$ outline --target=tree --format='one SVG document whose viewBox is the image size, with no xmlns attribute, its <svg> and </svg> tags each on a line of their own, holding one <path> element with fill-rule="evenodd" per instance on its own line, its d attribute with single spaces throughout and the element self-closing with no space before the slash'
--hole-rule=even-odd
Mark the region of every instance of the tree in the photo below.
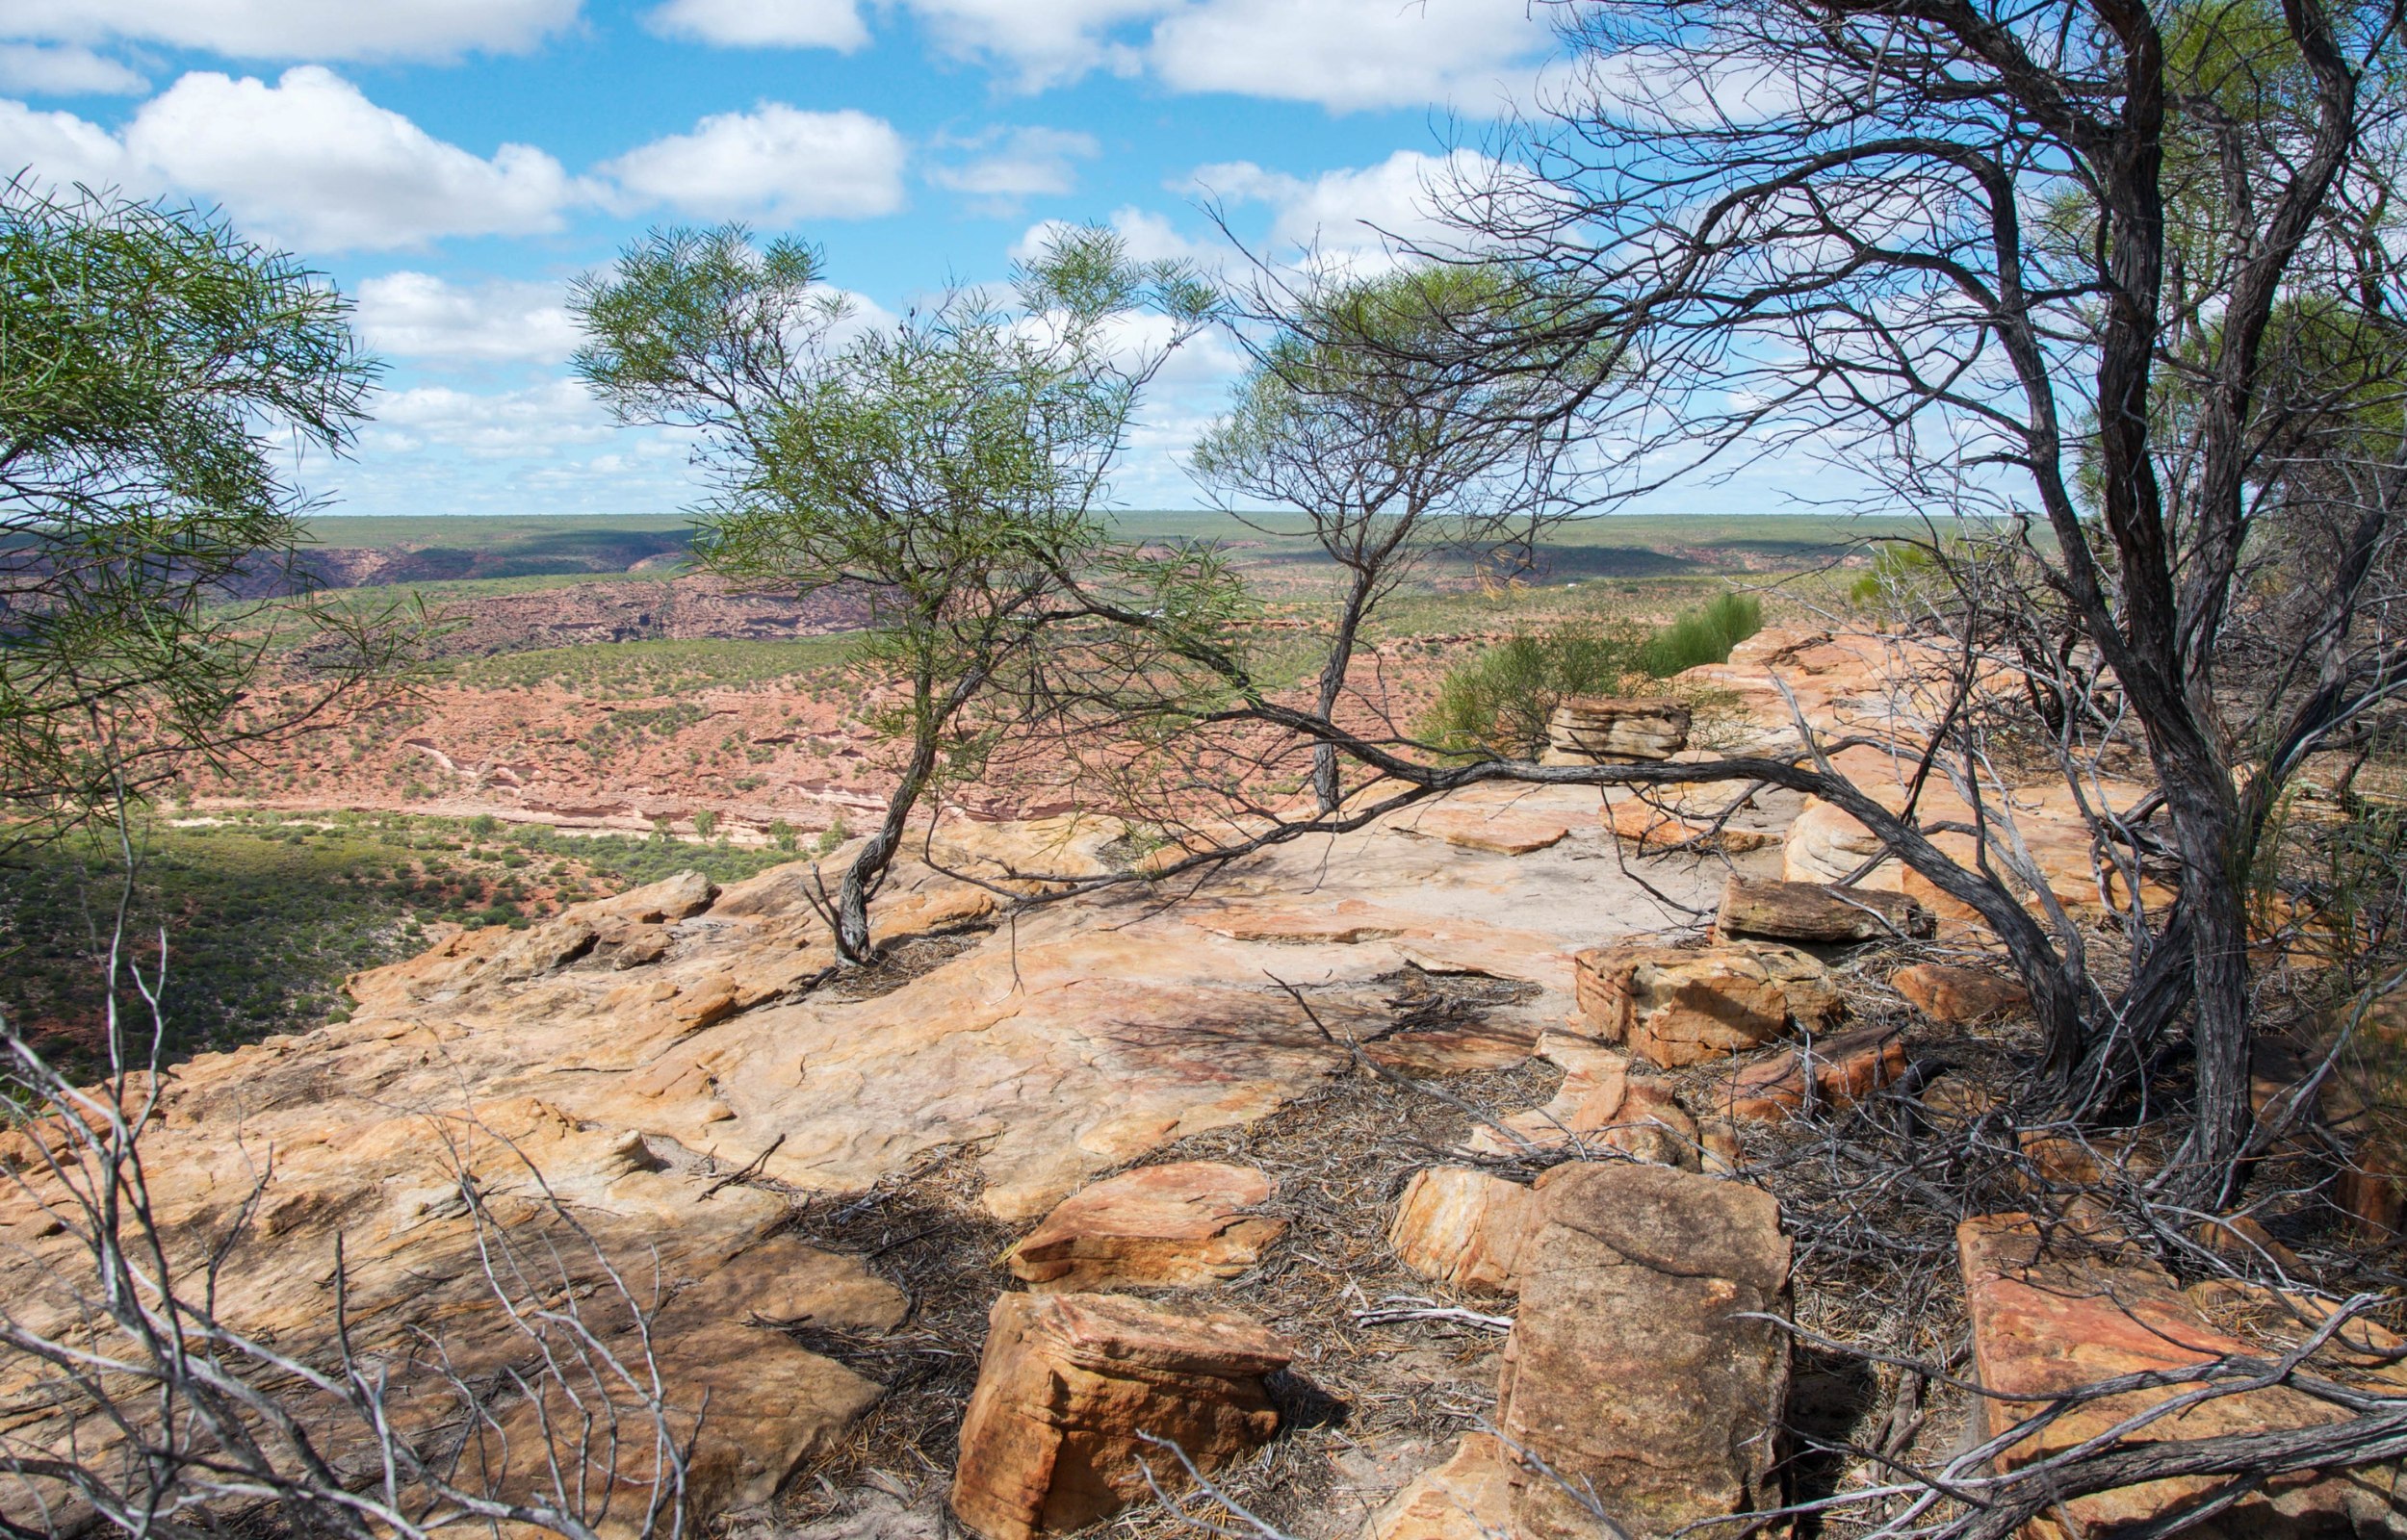
<svg viewBox="0 0 2407 1540">
<path fill-rule="evenodd" d="M 868 605 L 867 658 L 895 689 L 882 721 L 903 746 L 903 764 L 884 817 L 821 907 L 846 962 L 874 959 L 867 908 L 898 849 L 910 813 L 945 774 L 973 771 L 997 737 L 996 710 L 1048 680 L 1045 650 L 1126 619 L 1158 629 L 1213 601 L 1218 568 L 1202 553 L 1158 559 L 1115 546 L 1101 511 L 1142 392 L 1169 351 L 1207 321 L 1213 295 L 1181 267 L 1132 264 L 1117 237 L 1096 230 L 1069 232 L 1015 275 L 1017 312 L 975 288 L 953 291 L 928 309 L 842 341 L 849 307 L 825 285 L 818 250 L 789 240 L 756 248 L 739 227 L 657 233 L 629 248 L 611 272 L 580 280 L 571 303 L 588 337 L 577 372 L 623 422 L 695 427 L 714 497 L 700 512 L 699 559 L 728 577 L 815 590 L 842 584 Z M 1150 346 L 1128 340 L 1148 314 L 1168 323 Z"/>
<path fill-rule="evenodd" d="M 312 501 L 287 479 L 280 458 L 296 449 L 339 454 L 350 445 L 377 371 L 349 331 L 350 303 L 316 274 L 198 212 L 101 194 L 47 195 L 21 178 L 0 191 L 0 805 L 67 820 L 171 778 L 194 757 L 216 759 L 316 718 L 395 660 L 407 635 L 393 616 L 288 598 L 244 603 L 242 596 L 311 587 L 298 560 Z M 299 643 L 307 662 L 292 704 L 250 703 L 246 696 L 270 654 Z"/>
<path fill-rule="evenodd" d="M 2167 1053 L 2187 1019 L 2194 1117 L 2166 1190 L 2202 1202 L 2227 1192 L 2250 1135 L 2251 975 L 2243 898 L 2274 808 L 2306 757 L 2394 702 L 2407 672 L 2397 586 L 2401 476 L 2395 218 L 2400 5 L 2209 0 L 2154 7 L 2105 0 L 1733 0 L 1658 5 L 1607 1 L 1565 9 L 1572 81 L 1495 180 L 1457 189 L 1479 240 L 1579 301 L 1475 343 L 1517 372 L 1547 348 L 1587 431 L 1625 446 L 1634 477 L 1659 484 L 1669 460 L 1695 474 L 1793 452 L 1839 459 L 1875 488 L 1865 501 L 1960 519 L 1954 601 L 1928 623 L 1960 643 L 1963 683 L 1929 733 L 1923 768 L 1977 795 L 1996 775 L 2003 705 L 1971 685 L 2000 666 L 2017 675 L 2043 750 L 2075 789 L 2102 764 L 2128 764 L 2158 789 L 2144 807 L 2090 809 L 2109 863 L 2163 862 L 2180 894 L 2161 913 L 2126 906 L 2130 979 L 2117 984 L 2060 912 L 2029 915 L 1993 861 L 2011 840 L 1984 816 L 1976 862 L 1953 861 L 1902 817 L 1864 817 L 1901 859 L 1980 911 L 2008 945 L 2047 1030 L 2047 1071 L 2073 1108 L 2095 1111 Z"/>
<path fill-rule="evenodd" d="M 1429 264 L 1372 278 L 1322 274 L 1278 292 L 1266 311 L 1269 332 L 1236 389 L 1234 405 L 1197 442 L 1191 468 L 1230 507 L 1247 499 L 1293 509 L 1307 520 L 1307 533 L 1345 573 L 1332 640 L 1318 678 L 1316 711 L 1331 718 L 1344 693 L 1362 627 L 1396 585 L 1440 552 L 1458 552 L 1478 562 L 1526 563 L 1529 548 L 1550 514 L 1560 516 L 1548 455 L 1506 404 L 1516 383 L 1491 366 L 1438 355 L 1430 345 L 1517 302 L 1514 274 L 1496 268 Z M 1313 777 L 1318 806 L 1326 813 L 1341 804 L 1337 753 L 1326 743 L 1315 748 Z"/>
</svg>

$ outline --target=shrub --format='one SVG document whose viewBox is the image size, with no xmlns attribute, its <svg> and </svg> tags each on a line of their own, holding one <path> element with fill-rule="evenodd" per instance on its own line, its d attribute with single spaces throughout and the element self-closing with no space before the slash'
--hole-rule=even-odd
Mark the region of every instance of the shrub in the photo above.
<svg viewBox="0 0 2407 1540">
<path fill-rule="evenodd" d="M 1730 593 L 1721 595 L 1698 608 L 1684 612 L 1653 634 L 1640 651 L 1640 663 L 1644 672 L 1657 678 L 1668 678 L 1695 666 L 1726 662 L 1734 646 L 1761 629 L 1761 603 L 1755 596 Z"/>
<path fill-rule="evenodd" d="M 717 819 L 714 810 L 704 808 L 694 812 L 692 820 L 697 837 L 706 841 L 712 838 L 716 829 Z"/>
<path fill-rule="evenodd" d="M 1639 668 L 1639 654 L 1645 642 L 1635 627 L 1619 624 L 1609 627 L 1574 624 L 1543 635 L 1515 634 L 1447 676 L 1423 729 L 1424 736 L 1449 754 L 1533 757 L 1547 746 L 1547 720 L 1562 700 L 1580 695 L 1616 693 Z"/>
<path fill-rule="evenodd" d="M 767 830 L 768 837 L 773 848 L 781 852 L 789 854 L 795 852 L 798 842 L 798 833 L 794 827 L 784 819 L 772 820 Z"/>
</svg>

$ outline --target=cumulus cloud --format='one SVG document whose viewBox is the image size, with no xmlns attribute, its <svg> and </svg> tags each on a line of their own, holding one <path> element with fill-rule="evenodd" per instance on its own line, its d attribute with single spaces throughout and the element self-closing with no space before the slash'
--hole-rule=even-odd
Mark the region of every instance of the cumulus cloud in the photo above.
<svg viewBox="0 0 2407 1540">
<path fill-rule="evenodd" d="M 923 34 L 941 53 L 994 65 L 1010 74 L 1018 88 L 1031 91 L 1068 83 L 1100 66 L 1125 74 L 1138 72 L 1143 59 L 1136 41 L 1115 38 L 1116 30 L 1158 16 L 1178 0 L 908 0 Z"/>
<path fill-rule="evenodd" d="M 148 80 L 125 64 L 82 46 L 0 43 L 0 90 L 38 95 L 139 94 L 148 89 Z"/>
<path fill-rule="evenodd" d="M 1147 52 L 1148 63 L 1167 86 L 1183 92 L 1222 91 L 1314 102 L 1339 111 L 1445 102 L 1475 113 L 1500 108 L 1531 78 L 1534 60 L 1551 40 L 1547 25 L 1521 0 L 1432 0 L 1411 5 L 1394 0 L 1212 0 L 1170 14 L 1154 29 Z"/>
<path fill-rule="evenodd" d="M 772 101 L 747 114 L 715 115 L 702 118 L 691 132 L 657 140 L 597 168 L 615 182 L 623 207 L 660 204 L 705 218 L 746 218 L 781 225 L 811 218 L 863 218 L 893 213 L 904 205 L 905 142 L 890 123 L 858 111 L 805 112 Z"/>
<path fill-rule="evenodd" d="M 1210 266 L 1221 254 L 1211 246 L 1189 240 L 1165 216 L 1129 205 L 1113 210 L 1107 224 L 1125 240 L 1128 256 L 1135 261 L 1193 261 Z M 1069 220 L 1046 219 L 1031 225 L 1010 248 L 1012 259 L 1024 262 L 1041 255 L 1051 242 L 1076 227 Z"/>
<path fill-rule="evenodd" d="M 1268 242 L 1278 256 L 1303 254 L 1372 267 L 1396 258 L 1407 246 L 1444 247 L 1456 244 L 1461 235 L 1438 213 L 1448 189 L 1456 183 L 1482 184 L 1495 168 L 1495 163 L 1472 150 L 1459 149 L 1442 156 L 1400 150 L 1374 167 L 1332 170 L 1308 179 L 1270 170 L 1249 161 L 1200 167 L 1191 179 L 1204 193 L 1229 203 L 1262 203 L 1273 211 Z"/>
<path fill-rule="evenodd" d="M 531 49 L 546 36 L 570 24 L 578 15 L 581 0 L 410 0 L 401 4 L 375 0 L 11 0 L 0 11 L 0 37 L 91 43 L 118 39 L 202 50 L 235 58 L 340 60 L 449 59 L 469 51 L 514 52 Z"/>
<path fill-rule="evenodd" d="M 556 160 L 531 146 L 505 144 L 489 160 L 429 136 L 405 116 L 374 105 L 353 86 L 320 65 L 289 69 L 276 84 L 211 72 L 193 72 L 141 108 L 119 135 L 65 114 L 39 114 L 15 103 L 0 102 L 0 162 L 30 167 L 40 181 L 113 184 L 138 194 L 175 190 L 223 204 L 246 232 L 281 243 L 321 249 L 369 249 L 417 245 L 447 235 L 529 234 L 557 228 L 561 209 L 581 193 Z"/>
<path fill-rule="evenodd" d="M 403 270 L 363 280 L 355 289 L 358 329 L 371 347 L 381 354 L 420 360 L 556 364 L 568 358 L 580 340 L 578 328 L 564 306 L 562 285 L 497 280 L 472 286 L 452 283 L 430 273 Z"/>
<path fill-rule="evenodd" d="M 365 447 L 391 453 L 439 446 L 479 458 L 516 458 L 553 455 L 565 446 L 603 442 L 615 434 L 617 425 L 578 382 L 562 378 L 513 391 L 479 393 L 437 384 L 386 393 L 376 401 L 375 425 L 361 436 Z"/>
<path fill-rule="evenodd" d="M 1076 161 L 1097 157 L 1101 148 L 1092 135 L 1039 127 L 993 131 L 953 144 L 974 152 L 968 160 L 933 167 L 927 173 L 930 183 L 973 196 L 993 205 L 1008 207 L 1018 199 L 1032 195 L 1068 193 L 1077 183 Z"/>
<path fill-rule="evenodd" d="M 646 15 L 646 25 L 656 32 L 727 47 L 824 47 L 849 53 L 869 42 L 869 34 L 855 0 L 670 0 Z"/>
</svg>

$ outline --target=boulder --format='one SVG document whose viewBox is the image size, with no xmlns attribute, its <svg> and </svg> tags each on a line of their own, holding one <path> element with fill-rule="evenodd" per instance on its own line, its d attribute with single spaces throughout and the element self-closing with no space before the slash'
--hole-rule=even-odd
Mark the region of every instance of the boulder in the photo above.
<svg viewBox="0 0 2407 1540">
<path fill-rule="evenodd" d="M 1514 1270 L 1537 1207 L 1530 1188 L 1469 1167 L 1438 1167 L 1415 1172 L 1403 1193 L 1386 1236 L 1398 1258 L 1415 1273 L 1456 1288 L 1503 1294 L 1514 1288 Z"/>
<path fill-rule="evenodd" d="M 1819 1032 L 1839 1014 L 1840 999 L 1826 967 L 1809 955 L 1773 942 L 1733 942 L 1694 950 L 1636 940 L 1587 950 L 1575 956 L 1575 993 L 1586 1026 L 1593 1034 L 1663 1067 L 1682 1066 L 1752 1050 L 1794 1026 Z"/>
<path fill-rule="evenodd" d="M 1187 1162 L 1138 1168 L 1089 1186 L 1062 1202 L 1004 1258 L 1013 1274 L 1039 1291 L 1107 1291 L 1130 1287 L 1187 1287 L 1216 1282 L 1247 1271 L 1288 1226 L 1286 1220 L 1254 1212 L 1274 1194 L 1277 1183 L 1256 1168 L 1205 1162 Z"/>
<path fill-rule="evenodd" d="M 962 1424 L 951 1503 L 956 1517 L 984 1540 L 1023 1540 L 1079 1529 L 1149 1496 L 1144 1465 L 1170 1490 L 1185 1483 L 1176 1456 L 1136 1437 L 1139 1430 L 1176 1444 L 1199 1469 L 1207 1473 L 1274 1436 L 1280 1421 L 1261 1381 L 1290 1362 L 1290 1350 L 1259 1323 L 1230 1313 L 1184 1314 L 1128 1296 L 1097 1294 L 1005 1295 L 996 1299 L 974 1390 Z"/>
<path fill-rule="evenodd" d="M 2029 993 L 2025 986 L 1986 969 L 1932 964 L 1915 964 L 1896 970 L 1890 977 L 1891 986 L 1925 1014 L 1941 1023 L 1966 1024 L 2028 1005 Z"/>
<path fill-rule="evenodd" d="M 1788 1381 L 1789 1339 L 1777 1326 L 1747 1313 L 1785 1314 L 1790 1252 L 1773 1198 L 1751 1187 L 1662 1168 L 1618 1162 L 1559 1168 L 1538 1188 L 1539 1219 L 1522 1254 L 1520 1302 L 1504 1356 L 1495 1420 L 1502 1437 L 1563 1478 L 1517 1466 L 1509 1476 L 1512 1532 L 1523 1540 L 1592 1540 L 1602 1527 L 1564 1487 L 1592 1491 L 1609 1517 L 1631 1535 L 1665 1535 L 1693 1524 L 1777 1503 L 1773 1473 Z"/>
<path fill-rule="evenodd" d="M 1857 942 L 1894 937 L 1929 937 L 1936 928 L 1930 912 L 1916 900 L 1899 893 L 1748 877 L 1733 874 L 1726 883 L 1717 923 L 1717 935 L 1724 939 L 1745 937 L 1828 943 Z"/>
<path fill-rule="evenodd" d="M 1506 1533 L 1511 1523 L 1511 1456 L 1491 1432 L 1473 1432 L 1463 1435 L 1450 1459 L 1417 1476 L 1372 1515 L 1363 1531 L 1363 1540 L 1491 1540 Z"/>
<path fill-rule="evenodd" d="M 1735 794 L 1726 783 L 1706 783 L 1694 786 L 1664 786 L 1643 795 L 1627 791 L 1607 801 L 1601 814 L 1603 826 L 1617 837 L 1631 844 L 1639 856 L 1659 854 L 1695 842 L 1698 848 L 1735 855 L 1764 848 L 1781 836 L 1766 830 L 1735 828 L 1721 816 Z"/>
<path fill-rule="evenodd" d="M 1997 1437 L 2065 1392 L 2112 1376 L 2149 1372 L 2178 1373 L 2227 1354 L 2278 1353 L 2281 1345 L 2243 1341 L 2211 1322 L 2161 1270 L 2133 1255 L 2071 1246 L 2051 1250 L 2032 1216 L 2008 1214 L 1970 1219 L 1958 1226 L 1957 1239 L 1979 1381 L 1996 1397 L 1980 1399 L 1983 1435 Z M 2394 1468 L 2336 1476 L 2309 1471 L 2276 1477 L 2182 1533 L 2208 1540 L 2394 1533 L 2407 1525 L 2407 1506 L 2398 1502 Z M 2277 1385 L 2221 1397 L 2163 1417 L 2128 1435 L 2135 1444 L 2301 1428 L 2340 1420 L 2342 1409 Z M 2221 1484 L 2213 1477 L 2181 1477 L 2147 1482 L 2066 1501 L 2029 1528 L 2048 1540 L 2085 1540 L 2140 1530 Z M 2095 1399 L 2072 1408 L 1998 1457 L 1998 1469 L 2006 1472 L 2066 1450 L 2187 1390 L 2178 1384 Z"/>
<path fill-rule="evenodd" d="M 1844 1033 L 1741 1066 L 1723 1085 L 1717 1098 L 1722 1116 L 1758 1122 L 1780 1122 L 1804 1114 L 1810 1103 L 1822 1110 L 1846 1108 L 1904 1073 L 1908 1061 L 1903 1041 L 1892 1029 L 1874 1027 Z"/>
<path fill-rule="evenodd" d="M 1564 762 L 1618 762 L 1666 760 L 1685 747 L 1692 715 L 1688 706 L 1674 699 L 1586 697 L 1566 701 L 1555 709 L 1548 722 L 1549 753 Z"/>
</svg>

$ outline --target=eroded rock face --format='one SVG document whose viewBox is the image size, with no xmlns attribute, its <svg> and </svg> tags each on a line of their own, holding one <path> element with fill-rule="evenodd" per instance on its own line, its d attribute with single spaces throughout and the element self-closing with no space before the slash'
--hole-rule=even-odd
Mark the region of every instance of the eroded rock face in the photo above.
<svg viewBox="0 0 2407 1540">
<path fill-rule="evenodd" d="M 1775 1504 L 1772 1474 L 1788 1380 L 1788 1338 L 1768 1321 L 1740 1319 L 1748 1312 L 1785 1313 L 1791 1249 L 1771 1195 L 1739 1184 L 1656 1167 L 1613 1162 L 1558 1168 L 1536 1190 L 1540 1217 L 1520 1256 L 1520 1301 L 1500 1379 L 1497 1421 L 1501 1433 L 1549 1465 L 1572 1486 L 1592 1488 L 1607 1515 L 1632 1535 L 1665 1535 L 1695 1522 Z M 1599 1526 L 1558 1483 L 1534 1471 L 1516 1468 L 1509 1477 L 1514 1532 L 1524 1540 L 1592 1540 Z"/>
<path fill-rule="evenodd" d="M 1617 762 L 1668 759 L 1686 746 L 1692 712 L 1684 703 L 1669 698 L 1626 698 L 1592 697 L 1567 701 L 1556 708 L 1548 722 L 1550 754 L 1569 762 Z"/>
<path fill-rule="evenodd" d="M 1797 949 L 1770 942 L 1736 942 L 1694 950 L 1635 940 L 1583 951 L 1575 959 L 1575 987 L 1584 1023 L 1601 1040 L 1624 1044 L 1634 1054 L 1663 1067 L 1694 1065 L 1757 1048 L 1794 1026 L 1818 1032 L 1838 1015 L 1841 1001 L 1825 965 Z"/>
<path fill-rule="evenodd" d="M 2227 1354 L 2265 1350 L 2212 1324 L 2163 1272 L 2135 1258 L 2082 1255 L 2071 1245 L 2051 1252 L 2030 1216 L 2010 1214 L 1966 1219 L 1956 1237 L 1980 1383 L 2004 1399 L 1983 1399 L 1984 1433 L 2002 1434 L 2058 1395 L 2109 1376 L 2145 1372 L 2178 1372 Z M 2392 1534 L 2407 1531 L 2407 1513 L 2394 1466 L 2333 1476 L 2310 1471 L 2280 1477 L 2182 1533 L 2211 1540 Z M 2204 1401 L 2134 1431 L 2135 1444 L 2310 1426 L 2340 1420 L 2342 1409 L 2278 1385 Z M 2139 1529 L 2219 1484 L 2204 1477 L 2158 1480 L 2072 1500 L 2036 1521 L 2037 1540 L 2096 1540 Z M 1999 1457 L 2008 1471 L 2063 1451 L 2182 1392 L 2166 1386 L 2083 1402 Z"/>
<path fill-rule="evenodd" d="M 1406 1266 L 1423 1276 L 1462 1289 L 1506 1294 L 1517 1287 L 1516 1266 L 1539 1207 L 1531 1189 L 1473 1168 L 1441 1166 L 1417 1172 L 1407 1185 L 1388 1231 L 1389 1244 Z"/>
<path fill-rule="evenodd" d="M 951 1503 L 957 1518 L 986 1540 L 1022 1540 L 1081 1528 L 1149 1495 L 1140 1456 L 1168 1490 L 1186 1484 L 1175 1454 L 1138 1440 L 1139 1429 L 1176 1444 L 1206 1474 L 1276 1434 L 1278 1419 L 1261 1380 L 1288 1364 L 1291 1351 L 1257 1322 L 1229 1313 L 1182 1314 L 1128 1296 L 1094 1294 L 1007 1295 L 995 1303 L 976 1385 L 964 1420 Z"/>
<path fill-rule="evenodd" d="M 1014 1274 L 1039 1291 L 1108 1291 L 1125 1288 L 1196 1286 L 1233 1277 L 1250 1269 L 1288 1227 L 1285 1219 L 1252 1212 L 1273 1197 L 1277 1183 L 1256 1168 L 1215 1163 L 1190 1162 L 1139 1168 L 1090 1186 L 1061 1202 L 1005 1259 Z"/>
</svg>

